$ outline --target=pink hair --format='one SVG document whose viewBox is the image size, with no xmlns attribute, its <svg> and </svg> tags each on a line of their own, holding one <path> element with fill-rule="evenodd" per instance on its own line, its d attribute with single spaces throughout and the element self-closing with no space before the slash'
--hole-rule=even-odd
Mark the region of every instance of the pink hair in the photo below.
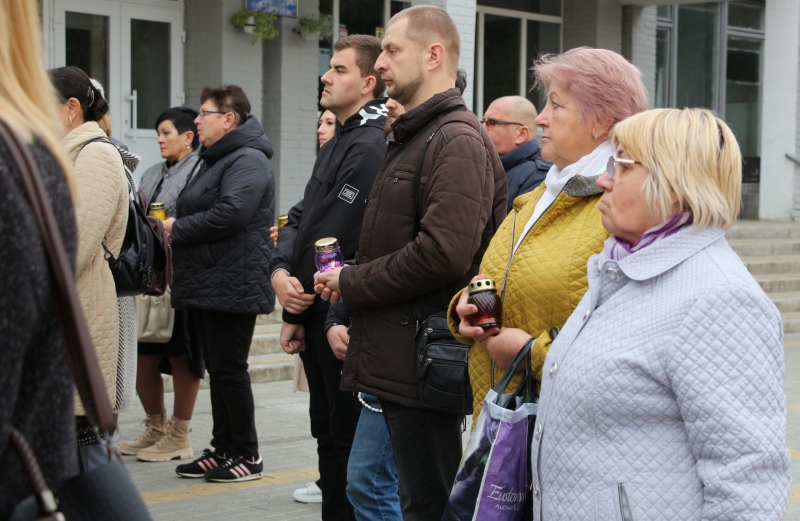
<svg viewBox="0 0 800 521">
<path fill-rule="evenodd" d="M 536 78 L 536 86 L 542 84 L 547 92 L 552 83 L 557 83 L 560 87 L 569 91 L 575 98 L 582 121 L 597 124 L 617 123 L 634 114 L 647 110 L 648 106 L 646 89 L 642 81 L 640 70 L 617 53 L 609 50 L 579 47 L 559 55 L 551 54 L 542 55 L 534 64 L 533 68 Z"/>
</svg>

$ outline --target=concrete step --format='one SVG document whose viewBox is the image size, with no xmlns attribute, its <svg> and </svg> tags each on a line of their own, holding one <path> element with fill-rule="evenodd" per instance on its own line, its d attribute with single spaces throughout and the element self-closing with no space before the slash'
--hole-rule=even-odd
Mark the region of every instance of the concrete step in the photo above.
<svg viewBox="0 0 800 521">
<path fill-rule="evenodd" d="M 781 313 L 800 312 L 800 291 L 796 291 L 794 292 L 780 292 L 768 294 L 769 297 Z"/>
<path fill-rule="evenodd" d="M 779 274 L 767 274 L 765 275 L 754 275 L 755 279 L 766 293 L 769 294 L 785 292 L 795 292 L 800 291 L 800 274 L 795 275 Z"/>
<path fill-rule="evenodd" d="M 258 355 L 279 354 L 284 353 L 279 343 L 280 325 L 274 324 L 269 324 L 265 325 L 257 325 L 254 334 L 251 345 L 250 356 Z"/>
<path fill-rule="evenodd" d="M 258 315 L 256 323 L 257 325 L 278 324 L 282 323 L 282 308 L 276 298 L 275 309 L 270 314 L 262 315 Z"/>
<path fill-rule="evenodd" d="M 781 274 L 793 275 L 794 274 L 800 274 L 800 255 L 782 255 L 784 256 L 772 255 L 774 256 L 741 257 L 746 266 L 752 275 Z"/>
<path fill-rule="evenodd" d="M 796 333 L 800 333 L 800 312 L 790 312 L 781 314 L 784 328 L 784 334 Z"/>
<path fill-rule="evenodd" d="M 248 361 L 249 367 L 248 371 L 252 383 L 261 383 L 290 380 L 293 378 L 295 362 L 293 356 L 284 354 L 272 354 L 268 355 L 251 355 Z M 165 392 L 174 392 L 172 377 L 168 375 L 162 375 L 164 383 Z M 207 373 L 205 379 L 200 382 L 200 389 L 208 389 L 209 377 Z"/>
<path fill-rule="evenodd" d="M 755 221 L 755 222 L 738 221 L 736 225 L 726 232 L 727 240 L 757 239 L 777 239 L 800 238 L 800 223 L 786 222 Z"/>
<path fill-rule="evenodd" d="M 733 250 L 741 257 L 755 257 L 779 255 L 780 256 L 800 254 L 800 238 L 789 238 L 787 239 L 774 239 L 770 240 L 756 239 L 740 239 L 728 241 Z"/>
</svg>

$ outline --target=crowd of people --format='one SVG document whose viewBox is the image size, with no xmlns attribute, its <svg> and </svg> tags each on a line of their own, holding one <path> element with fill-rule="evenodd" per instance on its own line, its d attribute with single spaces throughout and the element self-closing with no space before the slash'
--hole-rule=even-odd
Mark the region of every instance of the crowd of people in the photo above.
<svg viewBox="0 0 800 521">
<path fill-rule="evenodd" d="M 422 5 L 403 10 L 390 19 L 382 40 L 363 34 L 336 40 L 320 98 L 316 159 L 301 200 L 288 211 L 288 222 L 277 230 L 273 148 L 242 89 L 235 85 L 203 88 L 198 112 L 185 106 L 168 109 L 154 123 L 163 162 L 132 178 L 139 158 L 111 142 L 108 107 L 101 88 L 77 66 L 42 70 L 38 20 L 34 2 L 0 3 L 0 119 L 28 143 L 52 202 L 113 412 L 124 411 L 138 395 L 146 414 L 142 433 L 124 433 L 119 451 L 145 462 L 179 460 L 178 476 L 226 483 L 260 479 L 264 473 L 247 362 L 257 317 L 282 305 L 281 347 L 300 357 L 308 384 L 310 430 L 317 443 L 319 480 L 293 492 L 295 501 L 321 504 L 322 521 L 439 521 L 445 513 L 462 456 L 464 414 L 430 406 L 420 396 L 417 351 L 420 325 L 431 315 L 444 313 L 452 336 L 469 349 L 468 370 L 475 419 L 487 395 L 527 344 L 539 408 L 528 441 L 530 484 L 517 519 L 721 519 L 782 520 L 790 496 L 791 466 L 786 443 L 783 330 L 780 314 L 724 239 L 741 207 L 742 155 L 727 123 L 703 108 L 649 110 L 640 71 L 616 52 L 585 47 L 536 59 L 532 71 L 545 99 L 540 113 L 526 97 L 510 96 L 493 100 L 480 121 L 463 101 L 467 75 L 458 68 L 461 41 L 456 25 L 444 9 Z M 29 492 L 18 457 L 7 441 L 12 427 L 26 437 L 48 483 L 91 472 L 107 462 L 114 433 L 98 433 L 74 393 L 50 286 L 48 261 L 20 174 L 6 144 L 0 141 L 0 255 L 8 272 L 6 291 L 1 292 L 0 519 L 7 519 Z M 163 207 L 172 253 L 172 284 L 163 296 L 118 296 L 108 260 L 119 256 L 129 227 L 129 206 L 141 192 L 146 208 Z M 213 424 L 209 447 L 195 458 L 190 435 L 195 402 L 208 370 Z M 475 322 L 478 309 L 468 297 L 468 283 L 495 280 L 503 309 L 496 328 Z M 314 260 L 321 239 L 334 238 L 345 262 L 322 269 Z M 171 416 L 165 408 L 162 374 L 173 375 L 175 398 Z M 141 328 L 155 313 L 165 325 L 157 330 Z M 526 373 L 518 373 L 508 388 L 516 388 Z"/>
</svg>

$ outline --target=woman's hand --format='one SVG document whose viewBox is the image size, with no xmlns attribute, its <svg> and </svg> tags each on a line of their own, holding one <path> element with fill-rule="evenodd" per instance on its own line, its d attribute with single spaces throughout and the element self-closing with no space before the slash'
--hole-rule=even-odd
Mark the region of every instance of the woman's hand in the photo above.
<svg viewBox="0 0 800 521">
<path fill-rule="evenodd" d="M 486 331 L 481 327 L 473 324 L 470 317 L 479 311 L 476 306 L 468 303 L 468 288 L 464 288 L 461 293 L 458 303 L 456 307 L 456 312 L 460 320 L 459 329 L 459 334 L 466 337 L 472 338 L 480 342 L 489 337 L 498 334 L 500 328 L 492 328 Z M 471 281 L 474 281 L 488 278 L 486 274 L 481 274 L 474 277 Z"/>
<path fill-rule="evenodd" d="M 176 219 L 171 217 L 161 222 L 163 223 L 164 228 L 167 233 L 171 234 L 172 232 L 173 223 L 174 223 Z"/>
<path fill-rule="evenodd" d="M 274 242 L 276 244 L 278 239 L 279 233 L 279 228 L 276 226 L 274 226 L 269 228 L 270 232 L 270 237 Z"/>
<path fill-rule="evenodd" d="M 348 331 L 348 327 L 343 325 L 336 325 L 329 328 L 326 333 L 327 338 L 330 345 L 335 356 L 338 360 L 344 361 L 348 346 L 350 337 Z"/>
<path fill-rule="evenodd" d="M 486 349 L 490 356 L 498 366 L 504 369 L 508 368 L 515 357 L 532 337 L 529 333 L 517 328 L 507 328 L 503 327 L 495 334 L 489 336 L 481 341 L 481 345 Z M 523 365 L 520 369 L 525 369 Z"/>
</svg>

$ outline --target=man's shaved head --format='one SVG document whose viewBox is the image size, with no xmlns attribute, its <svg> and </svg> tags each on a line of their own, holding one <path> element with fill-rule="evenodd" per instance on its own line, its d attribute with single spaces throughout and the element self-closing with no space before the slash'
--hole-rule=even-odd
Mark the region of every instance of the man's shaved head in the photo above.
<svg viewBox="0 0 800 521">
<path fill-rule="evenodd" d="M 448 72 L 455 78 L 457 74 L 461 45 L 459 32 L 455 23 L 446 11 L 438 7 L 427 5 L 418 5 L 401 11 L 392 17 L 387 25 L 387 27 L 403 19 L 407 19 L 407 36 L 421 46 L 428 45 L 432 43 L 440 43 L 444 47 Z"/>
<path fill-rule="evenodd" d="M 516 121 L 529 127 L 534 135 L 536 127 L 535 120 L 538 114 L 537 110 L 531 101 L 524 97 L 520 96 L 507 96 L 496 99 L 492 104 L 502 104 L 507 111 L 508 117 L 511 121 Z"/>
</svg>

